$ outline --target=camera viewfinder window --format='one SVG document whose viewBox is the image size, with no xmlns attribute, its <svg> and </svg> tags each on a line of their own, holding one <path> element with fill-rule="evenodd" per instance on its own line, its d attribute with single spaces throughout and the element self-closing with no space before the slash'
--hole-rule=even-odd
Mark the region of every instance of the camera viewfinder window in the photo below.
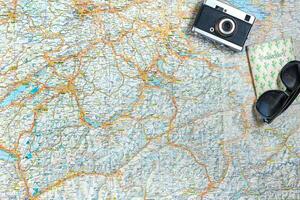
<svg viewBox="0 0 300 200">
<path fill-rule="evenodd" d="M 250 21 L 251 17 L 252 16 L 246 15 L 245 20 L 246 21 Z"/>
</svg>

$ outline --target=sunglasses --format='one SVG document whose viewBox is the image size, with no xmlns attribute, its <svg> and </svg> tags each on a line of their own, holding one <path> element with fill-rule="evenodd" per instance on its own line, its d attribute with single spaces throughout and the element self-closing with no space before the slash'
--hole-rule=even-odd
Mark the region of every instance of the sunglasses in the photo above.
<svg viewBox="0 0 300 200">
<path fill-rule="evenodd" d="M 256 110 L 259 114 L 263 121 L 269 124 L 276 118 L 286 110 L 296 99 L 300 92 L 300 61 L 291 61 L 284 66 L 280 72 L 280 79 L 285 87 L 286 87 L 286 91 L 277 90 L 273 90 L 267 91 L 260 96 L 257 101 L 255 105 Z"/>
</svg>

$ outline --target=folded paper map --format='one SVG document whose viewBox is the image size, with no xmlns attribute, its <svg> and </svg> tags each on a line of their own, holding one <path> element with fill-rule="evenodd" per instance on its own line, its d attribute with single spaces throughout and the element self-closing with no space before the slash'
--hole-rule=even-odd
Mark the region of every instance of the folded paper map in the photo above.
<svg viewBox="0 0 300 200">
<path fill-rule="evenodd" d="M 248 46 L 247 48 L 249 63 L 251 71 L 254 86 L 256 95 L 258 97 L 266 91 L 279 89 L 280 90 L 285 90 L 279 78 L 279 74 L 281 70 L 284 66 L 288 62 L 296 59 L 294 49 L 293 40 L 290 38 L 286 39 L 276 40 L 270 42 Z"/>
</svg>

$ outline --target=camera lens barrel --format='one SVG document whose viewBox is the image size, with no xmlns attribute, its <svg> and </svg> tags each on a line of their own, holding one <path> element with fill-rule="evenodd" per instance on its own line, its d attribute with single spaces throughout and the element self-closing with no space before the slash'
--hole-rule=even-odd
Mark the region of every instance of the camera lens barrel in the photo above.
<svg viewBox="0 0 300 200">
<path fill-rule="evenodd" d="M 224 37 L 228 37 L 232 35 L 235 32 L 236 28 L 236 24 L 234 20 L 230 18 L 222 18 L 216 25 L 216 29 L 218 33 Z"/>
</svg>

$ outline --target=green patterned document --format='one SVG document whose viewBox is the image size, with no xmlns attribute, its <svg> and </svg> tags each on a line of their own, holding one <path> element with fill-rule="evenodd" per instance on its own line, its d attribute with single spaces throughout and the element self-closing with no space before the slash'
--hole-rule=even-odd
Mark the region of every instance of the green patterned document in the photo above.
<svg viewBox="0 0 300 200">
<path fill-rule="evenodd" d="M 277 40 L 261 44 L 252 45 L 247 47 L 248 56 L 256 95 L 258 97 L 263 93 L 268 90 L 272 90 L 276 89 L 285 90 L 279 80 L 279 75 L 280 71 L 285 64 L 290 61 L 295 60 L 295 55 L 294 51 L 293 40 L 291 38 L 287 39 Z"/>
</svg>

